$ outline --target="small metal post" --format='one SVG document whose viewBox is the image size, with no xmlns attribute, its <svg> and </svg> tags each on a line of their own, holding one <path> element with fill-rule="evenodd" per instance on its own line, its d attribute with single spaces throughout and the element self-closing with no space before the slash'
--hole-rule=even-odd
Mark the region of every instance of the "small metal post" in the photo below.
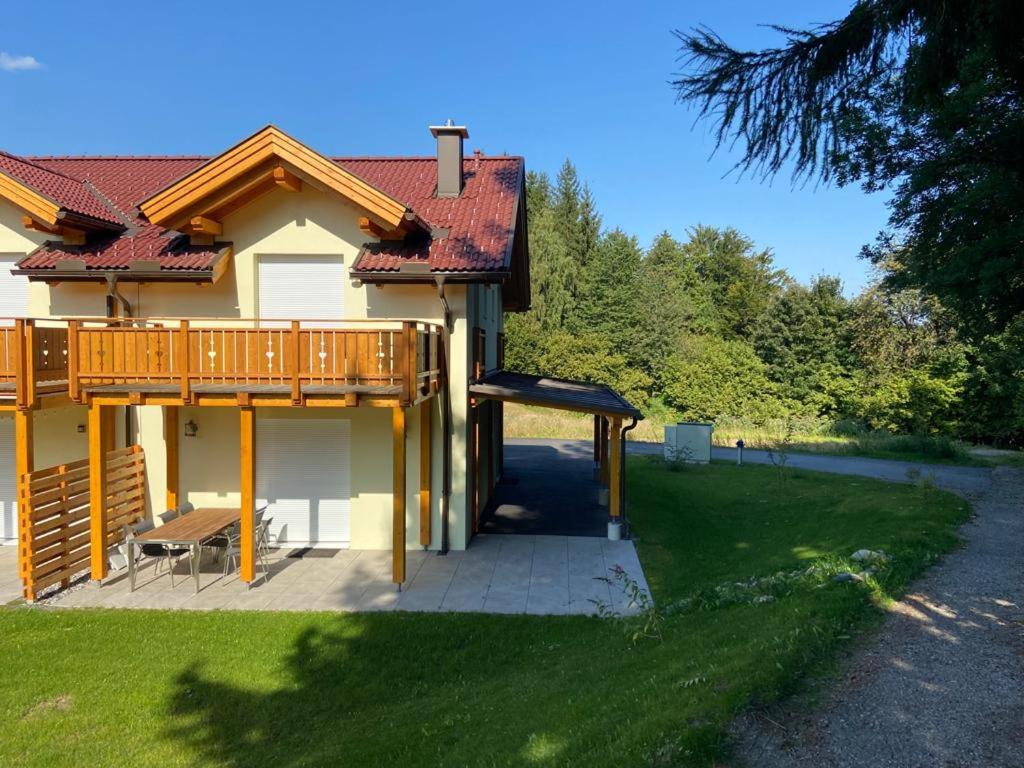
<svg viewBox="0 0 1024 768">
<path fill-rule="evenodd" d="M 745 442 L 741 439 L 736 442 L 737 452 L 737 466 L 742 466 L 743 460 L 743 451 Z"/>
</svg>

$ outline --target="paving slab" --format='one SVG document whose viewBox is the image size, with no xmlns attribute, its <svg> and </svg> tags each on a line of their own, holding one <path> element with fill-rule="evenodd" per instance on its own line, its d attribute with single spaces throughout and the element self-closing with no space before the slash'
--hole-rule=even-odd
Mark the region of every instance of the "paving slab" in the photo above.
<svg viewBox="0 0 1024 768">
<path fill-rule="evenodd" d="M 626 613 L 632 608 L 603 581 L 615 563 L 627 568 L 647 588 L 633 542 L 615 542 L 564 536 L 480 534 L 465 552 L 437 553 L 411 549 L 407 554 L 407 581 L 400 593 L 391 581 L 391 552 L 374 550 L 341 550 L 331 557 L 289 558 L 290 549 L 270 552 L 268 578 L 258 568 L 258 579 L 250 587 L 240 581 L 236 570 L 223 574 L 223 564 L 205 557 L 200 568 L 200 591 L 196 593 L 187 561 L 176 565 L 174 587 L 165 568 L 157 571 L 154 562 L 146 562 L 139 568 L 136 591 L 130 593 L 126 571 L 113 572 L 101 587 L 81 580 L 74 587 L 37 602 L 41 608 L 108 608 L 213 611 L 220 610 L 301 611 L 368 611 L 395 610 L 551 614 L 596 613 L 599 603 Z M 14 548 L 0 548 L 0 569 L 17 574 L 17 560 Z M 20 599 L 20 582 L 15 580 L 11 599 Z"/>
</svg>

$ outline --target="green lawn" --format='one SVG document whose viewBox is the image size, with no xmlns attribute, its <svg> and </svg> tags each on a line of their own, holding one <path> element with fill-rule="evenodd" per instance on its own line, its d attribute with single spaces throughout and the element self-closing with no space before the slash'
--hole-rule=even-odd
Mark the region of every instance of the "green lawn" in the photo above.
<svg viewBox="0 0 1024 768">
<path fill-rule="evenodd" d="M 896 558 L 879 583 L 804 585 L 771 602 L 680 610 L 666 617 L 661 639 L 632 643 L 620 622 L 584 617 L 386 614 L 296 614 L 0 610 L 0 658 L 4 658 L 4 684 L 0 689 L 0 766 L 130 765 L 305 766 L 337 765 L 608 766 L 706 764 L 723 752 L 722 732 L 737 709 L 790 691 L 802 675 L 832 656 L 836 646 L 878 615 L 871 603 L 899 591 L 907 578 L 957 542 L 952 528 L 967 515 L 963 501 L 935 490 L 794 471 L 781 482 L 772 467 L 714 465 L 669 472 L 656 459 L 630 459 L 631 515 L 640 552 L 657 600 L 665 606 L 721 584 L 800 567 L 862 547 L 883 548 Z"/>
</svg>

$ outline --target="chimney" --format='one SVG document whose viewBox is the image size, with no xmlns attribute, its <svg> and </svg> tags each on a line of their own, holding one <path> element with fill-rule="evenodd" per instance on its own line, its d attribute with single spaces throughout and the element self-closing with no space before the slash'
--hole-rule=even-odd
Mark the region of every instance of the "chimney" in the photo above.
<svg viewBox="0 0 1024 768">
<path fill-rule="evenodd" d="M 463 188 L 463 140 L 468 138 L 468 129 L 464 126 L 456 126 L 450 118 L 443 126 L 429 126 L 430 133 L 437 139 L 437 197 L 442 198 L 460 196 Z"/>
</svg>

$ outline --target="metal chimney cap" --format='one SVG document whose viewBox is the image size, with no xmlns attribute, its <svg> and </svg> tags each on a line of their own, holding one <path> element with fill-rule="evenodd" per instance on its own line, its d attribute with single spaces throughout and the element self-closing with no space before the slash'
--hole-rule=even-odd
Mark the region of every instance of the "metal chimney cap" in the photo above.
<svg viewBox="0 0 1024 768">
<path fill-rule="evenodd" d="M 429 126 L 430 133 L 436 138 L 440 135 L 458 135 L 464 139 L 468 139 L 469 136 L 467 127 L 454 125 L 452 120 L 448 119 L 444 125 L 439 125 Z"/>
</svg>

